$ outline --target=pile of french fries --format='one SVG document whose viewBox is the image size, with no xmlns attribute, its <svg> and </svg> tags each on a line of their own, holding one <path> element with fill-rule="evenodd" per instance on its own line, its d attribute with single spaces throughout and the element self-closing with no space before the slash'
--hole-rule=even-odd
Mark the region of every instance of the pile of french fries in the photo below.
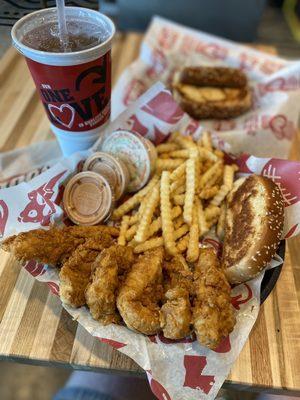
<svg viewBox="0 0 300 400">
<path fill-rule="evenodd" d="M 158 159 L 156 173 L 145 187 L 115 209 L 112 217 L 114 221 L 121 221 L 118 241 L 119 245 L 129 245 L 134 248 L 134 252 L 138 254 L 157 247 L 164 246 L 167 253 L 171 256 L 186 252 L 186 259 L 190 262 L 196 262 L 199 256 L 199 240 L 215 225 L 217 234 L 221 240 L 224 235 L 226 208 L 225 198 L 233 186 L 234 175 L 238 168 L 236 165 L 224 165 L 224 152 L 213 148 L 211 136 L 208 132 L 204 132 L 197 143 L 193 141 L 191 137 L 185 137 L 176 132 L 170 136 L 168 141 L 157 146 Z"/>
</svg>

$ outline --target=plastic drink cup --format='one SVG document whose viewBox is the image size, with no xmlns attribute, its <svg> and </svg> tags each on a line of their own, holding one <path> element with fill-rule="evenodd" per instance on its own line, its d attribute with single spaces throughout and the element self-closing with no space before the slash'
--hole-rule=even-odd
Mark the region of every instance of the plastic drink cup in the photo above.
<svg viewBox="0 0 300 400">
<path fill-rule="evenodd" d="M 12 36 L 13 44 L 19 52 L 24 55 L 40 97 L 49 119 L 51 127 L 60 145 L 64 155 L 69 155 L 74 152 L 90 148 L 98 138 L 102 130 L 109 121 L 111 104 L 111 45 L 115 30 L 113 22 L 106 16 L 96 11 L 77 7 L 66 7 L 66 20 L 74 26 L 85 25 L 100 28 L 96 31 L 100 39 L 86 48 L 67 51 L 40 50 L 36 45 L 29 46 L 25 39 L 33 32 L 41 27 L 57 23 L 57 8 L 44 9 L 30 14 L 17 21 L 12 30 Z"/>
</svg>

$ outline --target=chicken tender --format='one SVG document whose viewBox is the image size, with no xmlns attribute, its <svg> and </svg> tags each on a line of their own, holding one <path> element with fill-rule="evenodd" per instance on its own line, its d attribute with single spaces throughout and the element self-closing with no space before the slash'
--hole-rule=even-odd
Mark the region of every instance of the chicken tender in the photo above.
<svg viewBox="0 0 300 400">
<path fill-rule="evenodd" d="M 86 303 L 85 296 L 85 291 L 90 279 L 92 271 L 92 265 L 99 254 L 103 249 L 113 244 L 113 241 L 110 235 L 102 234 L 101 236 L 87 239 L 83 244 L 79 245 L 63 265 L 59 273 L 60 281 L 60 296 L 63 302 L 69 305 L 76 307 L 82 306 Z"/>
<path fill-rule="evenodd" d="M 161 301 L 163 292 L 162 285 L 162 267 L 164 252 L 163 248 L 157 248 L 143 254 L 133 265 L 120 289 L 117 299 L 117 307 L 127 327 L 133 330 L 148 335 L 156 334 L 160 329 L 159 312 L 159 302 Z"/>
<path fill-rule="evenodd" d="M 172 260 L 164 263 L 165 279 L 165 283 L 164 287 L 165 291 L 165 302 L 160 311 L 160 324 L 165 337 L 171 339 L 180 339 L 190 335 L 192 317 L 190 299 L 190 295 L 192 283 L 192 273 L 182 256 L 175 256 Z"/>
<path fill-rule="evenodd" d="M 73 226 L 60 228 L 53 227 L 48 230 L 37 229 L 21 233 L 15 236 L 11 236 L 2 242 L 1 246 L 3 250 L 11 252 L 15 256 L 17 260 L 22 262 L 31 260 L 35 260 L 39 262 L 58 266 L 67 260 L 77 247 L 85 242 L 89 238 L 97 238 L 101 242 L 110 244 L 111 239 L 110 234 L 116 235 L 118 231 L 115 228 L 103 226 L 92 226 L 88 227 L 80 226 Z"/>
<path fill-rule="evenodd" d="M 211 248 L 202 248 L 200 252 L 199 260 L 195 268 L 194 277 L 194 283 L 195 297 L 193 309 L 193 319 L 194 329 L 199 343 L 211 349 L 215 349 L 223 339 L 227 337 L 234 328 L 235 322 L 234 310 L 231 304 L 230 287 L 223 272 L 220 267 L 219 261 L 213 249 Z"/>
<path fill-rule="evenodd" d="M 97 257 L 92 267 L 92 274 L 91 281 L 88 286 L 85 295 L 87 304 L 90 310 L 92 317 L 104 325 L 111 323 L 120 323 L 120 316 L 116 307 L 116 297 L 120 284 L 124 278 L 124 274 L 132 265 L 134 261 L 134 254 L 132 248 L 119 245 L 115 245 L 103 250 Z"/>
<path fill-rule="evenodd" d="M 185 259 L 182 255 L 177 255 L 169 261 L 164 262 L 163 268 L 164 276 L 164 290 L 166 291 L 170 289 L 174 288 L 178 286 L 185 289 L 189 292 L 191 292 L 193 288 L 193 275 Z"/>
</svg>

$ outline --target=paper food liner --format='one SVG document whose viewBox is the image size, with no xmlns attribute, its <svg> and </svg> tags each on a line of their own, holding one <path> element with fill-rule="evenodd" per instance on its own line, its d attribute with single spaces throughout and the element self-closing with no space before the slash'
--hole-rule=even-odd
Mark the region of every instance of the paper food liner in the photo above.
<svg viewBox="0 0 300 400">
<path fill-rule="evenodd" d="M 107 343 L 133 359 L 146 371 L 152 391 L 161 400 L 213 399 L 217 394 L 248 337 L 258 315 L 260 302 L 260 289 L 263 273 L 255 279 L 232 289 L 232 303 L 236 311 L 237 322 L 233 332 L 213 351 L 199 345 L 194 336 L 176 342 L 165 339 L 161 334 L 148 337 L 131 331 L 125 327 L 114 325 L 102 326 L 92 318 L 86 306 L 76 309 L 64 305 L 67 311 L 89 332 L 103 342 Z M 67 180 L 72 174 L 81 170 L 82 162 L 93 150 L 89 150 L 61 160 L 31 180 L 0 191 L 0 235 L 4 238 L 20 232 L 38 228 L 47 228 L 49 224 L 64 222 L 65 218 L 61 203 L 63 190 Z M 132 105 L 111 124 L 106 133 L 117 128 L 130 128 L 151 139 L 157 143 L 166 138 L 170 132 L 179 129 L 187 133 L 192 121 L 182 112 L 162 84 L 157 84 L 142 96 L 136 103 Z M 237 159 L 241 173 L 249 174 L 255 173 L 270 177 L 280 186 L 285 199 L 285 217 L 284 238 L 299 234 L 300 212 L 300 187 L 299 183 L 300 163 L 270 158 L 257 158 L 253 156 L 244 156 Z M 58 270 L 30 260 L 24 267 L 38 280 L 48 283 L 53 293 L 58 294 L 59 290 Z M 218 249 L 219 244 L 214 238 L 209 237 L 204 240 Z M 281 263 L 281 259 L 277 257 L 272 261 L 271 266 L 276 266 Z M 8 186 L 15 183 L 14 179 L 5 181 Z"/>
<path fill-rule="evenodd" d="M 121 75 L 113 91 L 112 98 L 112 118 L 116 116 L 157 81 L 161 81 L 167 85 L 171 82 L 174 70 L 188 65 L 227 66 L 239 68 L 247 74 L 253 94 L 253 105 L 250 111 L 235 119 L 201 121 L 202 126 L 219 132 L 223 140 L 232 145 L 232 149 L 235 153 L 244 152 L 260 157 L 270 156 L 283 158 L 287 158 L 293 136 L 297 129 L 300 104 L 300 62 L 292 62 L 252 49 L 248 47 L 185 27 L 159 17 L 155 17 L 152 22 L 143 40 L 139 56 Z"/>
</svg>

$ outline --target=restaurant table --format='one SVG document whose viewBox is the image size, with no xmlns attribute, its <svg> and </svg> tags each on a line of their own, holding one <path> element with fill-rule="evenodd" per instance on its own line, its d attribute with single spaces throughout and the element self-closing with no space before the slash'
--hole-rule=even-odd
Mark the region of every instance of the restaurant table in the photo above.
<svg viewBox="0 0 300 400">
<path fill-rule="evenodd" d="M 35 280 L 11 255 L 0 250 L 0 359 L 40 365 L 52 365 L 119 374 L 143 375 L 143 371 L 134 361 L 106 344 L 94 338 L 82 327 L 68 315 L 61 305 L 60 299 L 49 291 L 47 286 Z M 238 389 L 242 389 L 291 394 L 300 393 L 300 243 L 299 237 L 287 240 L 286 256 L 283 269 L 276 286 L 261 308 L 258 319 L 249 337 L 226 382 Z M 24 59 L 11 47 L 0 61 L 0 151 L 6 151 L 21 147 L 35 142 L 53 138 L 49 128 L 49 123 L 38 97 Z M 142 36 L 134 33 L 116 35 L 112 53 L 113 57 L 112 78 L 114 84 L 122 71 L 137 57 Z M 298 133 L 293 144 L 291 159 L 300 159 L 300 136 Z"/>
</svg>

